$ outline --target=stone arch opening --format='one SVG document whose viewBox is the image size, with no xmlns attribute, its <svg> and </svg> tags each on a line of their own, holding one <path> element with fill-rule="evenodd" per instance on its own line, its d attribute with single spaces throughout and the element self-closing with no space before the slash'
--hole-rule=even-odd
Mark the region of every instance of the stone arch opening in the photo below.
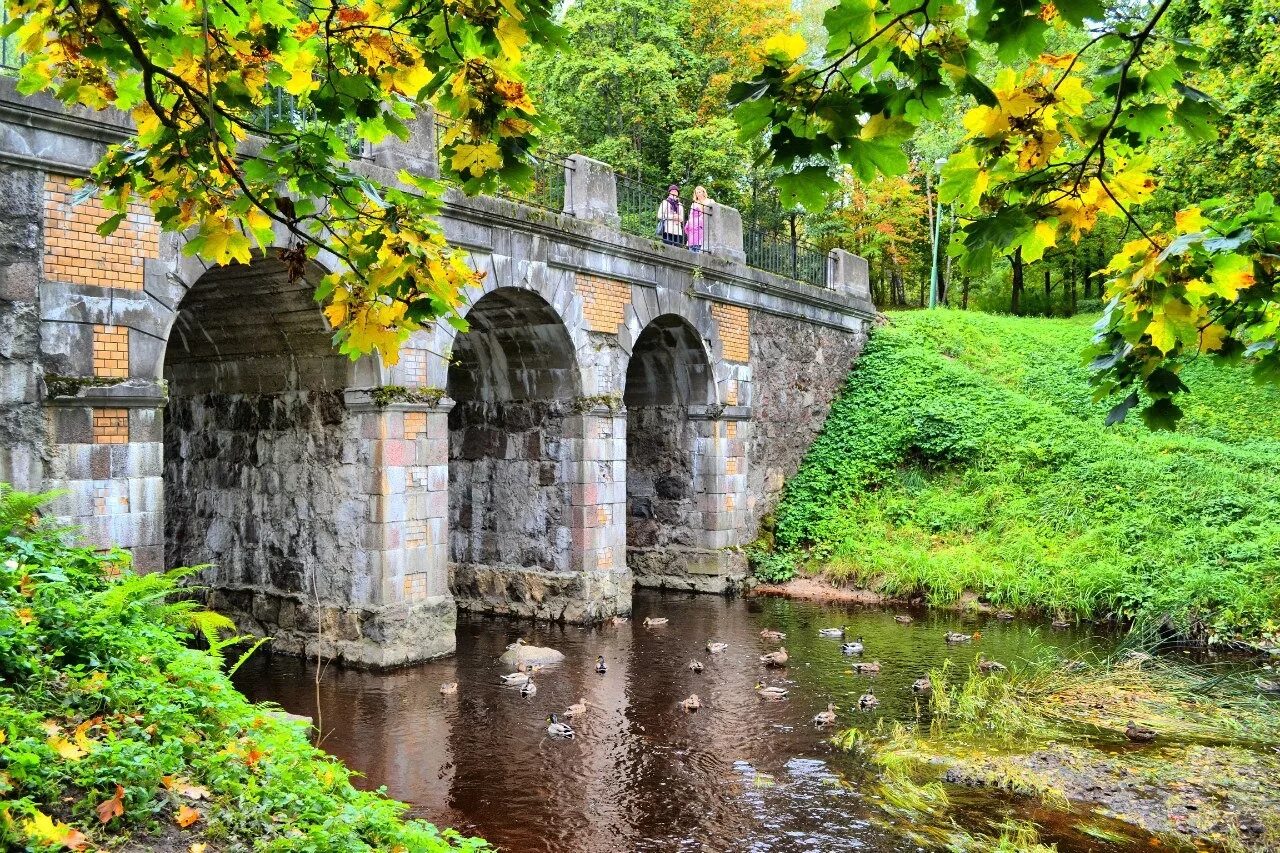
<svg viewBox="0 0 1280 853">
<path fill-rule="evenodd" d="M 627 560 L 637 583 L 643 585 L 696 587 L 683 580 L 703 543 L 703 510 L 700 499 L 703 487 L 701 431 L 711 423 L 705 419 L 708 408 L 714 403 L 714 381 L 705 343 L 695 328 L 680 316 L 668 314 L 655 318 L 637 337 L 627 369 L 624 402 L 627 412 Z"/>
<path fill-rule="evenodd" d="M 260 257 L 251 263 L 213 268 L 202 275 L 182 298 L 168 336 L 162 367 L 168 390 L 163 429 L 166 565 L 214 564 L 203 576 L 219 606 L 277 635 L 277 648 L 295 650 L 276 627 L 293 628 L 300 601 L 350 602 L 370 575 L 358 532 L 366 502 L 353 453 L 359 430 L 342 401 L 351 365 L 333 349 L 331 334 L 312 295 L 321 270 L 313 267 L 302 280 L 290 282 L 285 265 L 273 257 Z"/>
<path fill-rule="evenodd" d="M 460 607 L 543 616 L 536 604 L 546 573 L 573 571 L 572 504 L 573 426 L 580 418 L 576 408 L 581 392 L 576 352 L 567 328 L 553 307 L 537 293 L 517 288 L 498 288 L 479 299 L 465 315 L 470 329 L 454 338 L 446 391 L 455 404 L 449 414 L 449 498 L 450 554 L 454 571 L 454 591 Z"/>
</svg>

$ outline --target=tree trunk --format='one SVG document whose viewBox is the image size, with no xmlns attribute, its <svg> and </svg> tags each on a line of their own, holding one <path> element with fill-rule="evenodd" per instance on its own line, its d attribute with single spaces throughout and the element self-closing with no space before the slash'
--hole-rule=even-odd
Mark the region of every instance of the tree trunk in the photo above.
<svg viewBox="0 0 1280 853">
<path fill-rule="evenodd" d="M 1017 248 L 1011 258 L 1012 274 L 1011 313 L 1015 315 L 1020 315 L 1022 311 L 1022 298 L 1024 290 L 1024 272 L 1021 248 Z"/>
<path fill-rule="evenodd" d="M 1067 316 L 1075 316 L 1077 305 L 1077 297 L 1076 299 L 1077 288 L 1076 277 L 1078 264 L 1076 255 L 1073 253 L 1069 259 L 1066 282 L 1067 288 L 1067 306 L 1066 310 Z"/>
<path fill-rule="evenodd" d="M 1045 317 L 1053 316 L 1052 301 L 1052 294 L 1051 271 L 1050 266 L 1046 260 L 1044 272 L 1044 295 L 1045 299 L 1044 310 Z"/>
<path fill-rule="evenodd" d="M 968 274 L 962 276 L 961 286 L 962 290 L 962 309 L 967 310 L 969 306 L 970 278 Z"/>
</svg>

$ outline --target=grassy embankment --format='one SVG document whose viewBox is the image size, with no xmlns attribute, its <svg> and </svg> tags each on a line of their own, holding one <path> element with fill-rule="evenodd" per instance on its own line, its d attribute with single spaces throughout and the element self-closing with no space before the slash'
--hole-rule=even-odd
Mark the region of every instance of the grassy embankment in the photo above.
<svg viewBox="0 0 1280 853">
<path fill-rule="evenodd" d="M 925 595 L 932 604 L 952 604 L 969 591 L 999 606 L 1083 617 L 1169 616 L 1251 635 L 1277 631 L 1280 604 L 1280 389 L 1255 385 L 1245 369 L 1225 369 L 1201 360 L 1186 367 L 1186 417 L 1178 433 L 1148 433 L 1137 417 L 1117 428 L 1104 427 L 1105 407 L 1092 403 L 1081 353 L 1090 336 L 1089 320 L 1025 319 L 951 311 L 900 313 L 875 332 L 798 474 L 789 482 L 776 518 L 776 552 L 757 556 L 757 572 L 765 577 L 786 576 L 794 567 L 895 596 Z"/>
<path fill-rule="evenodd" d="M 489 849 L 482 842 L 402 818 L 405 807 L 379 794 L 353 789 L 347 768 L 310 745 L 303 729 L 248 701 L 234 689 L 224 670 L 232 649 L 214 633 L 212 651 L 194 647 L 193 634 L 219 630 L 225 620 L 173 598 L 175 574 L 133 575 L 124 553 L 98 553 L 62 544 L 57 536 L 33 524 L 35 500 L 0 489 L 0 848 L 29 850 L 114 849 L 141 851 L 415 851 L 428 852 Z"/>
</svg>

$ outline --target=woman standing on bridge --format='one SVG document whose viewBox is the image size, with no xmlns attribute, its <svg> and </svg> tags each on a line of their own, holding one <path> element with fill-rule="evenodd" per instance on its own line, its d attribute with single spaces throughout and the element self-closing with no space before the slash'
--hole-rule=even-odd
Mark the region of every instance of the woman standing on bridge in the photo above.
<svg viewBox="0 0 1280 853">
<path fill-rule="evenodd" d="M 710 200 L 706 188 L 700 185 L 695 188 L 685 231 L 688 247 L 693 253 L 701 252 L 704 240 L 706 218 L 709 213 Z"/>
<path fill-rule="evenodd" d="M 684 245 L 685 241 L 684 228 L 684 209 L 679 197 L 679 187 L 673 183 L 669 188 L 667 198 L 660 202 L 658 210 L 658 223 L 657 232 L 665 244 L 672 245 Z"/>
</svg>

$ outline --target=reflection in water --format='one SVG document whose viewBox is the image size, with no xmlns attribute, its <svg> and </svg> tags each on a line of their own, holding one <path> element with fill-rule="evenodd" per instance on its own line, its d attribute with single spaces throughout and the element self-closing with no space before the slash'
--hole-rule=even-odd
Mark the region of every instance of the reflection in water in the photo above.
<svg viewBox="0 0 1280 853">
<path fill-rule="evenodd" d="M 831 700 L 838 705 L 840 725 L 874 726 L 880 718 L 915 720 L 918 710 L 910 683 L 948 657 L 967 670 L 980 651 L 1011 666 L 1056 647 L 1073 656 L 1108 643 L 1083 633 L 934 612 L 918 614 L 914 625 L 898 625 L 889 612 L 777 599 L 740 600 L 636 591 L 634 620 L 622 625 L 587 629 L 460 615 L 455 657 L 380 674 L 326 668 L 320 692 L 325 738 L 322 745 L 365 776 L 368 787 L 386 785 L 391 796 L 413 804 L 413 815 L 479 835 L 508 851 L 805 851 L 910 849 L 893 831 L 873 825 L 859 790 L 863 771 L 857 757 L 833 750 L 809 720 Z M 290 712 L 315 716 L 314 668 L 300 660 L 262 655 L 245 664 L 236 682 L 252 700 L 277 702 Z M 538 692 L 528 700 L 499 683 L 499 654 L 517 637 L 561 649 L 568 659 L 537 676 Z M 865 660 L 882 662 L 883 672 L 875 677 L 852 675 L 838 639 L 818 638 L 818 628 L 842 624 L 866 641 Z M 589 707 L 572 742 L 547 738 L 545 718 L 584 697 Z M 765 626 L 784 631 L 791 662 L 786 670 L 765 671 L 757 656 L 776 647 L 757 636 Z M 759 678 L 791 689 L 785 702 L 761 702 L 752 687 Z M 856 711 L 857 697 L 872 683 L 882 706 L 870 714 Z M 976 643 L 950 646 L 941 639 L 947 629 L 982 632 Z M 696 691 L 705 706 L 695 714 L 681 711 L 680 701 Z M 640 623 L 646 615 L 667 615 L 670 625 L 647 629 Z M 704 647 L 711 638 L 729 643 L 727 653 L 708 656 Z M 440 696 L 440 684 L 457 680 L 458 696 Z M 605 675 L 593 670 L 597 653 L 610 664 Z M 707 667 L 697 675 L 685 666 L 694 657 Z"/>
</svg>

